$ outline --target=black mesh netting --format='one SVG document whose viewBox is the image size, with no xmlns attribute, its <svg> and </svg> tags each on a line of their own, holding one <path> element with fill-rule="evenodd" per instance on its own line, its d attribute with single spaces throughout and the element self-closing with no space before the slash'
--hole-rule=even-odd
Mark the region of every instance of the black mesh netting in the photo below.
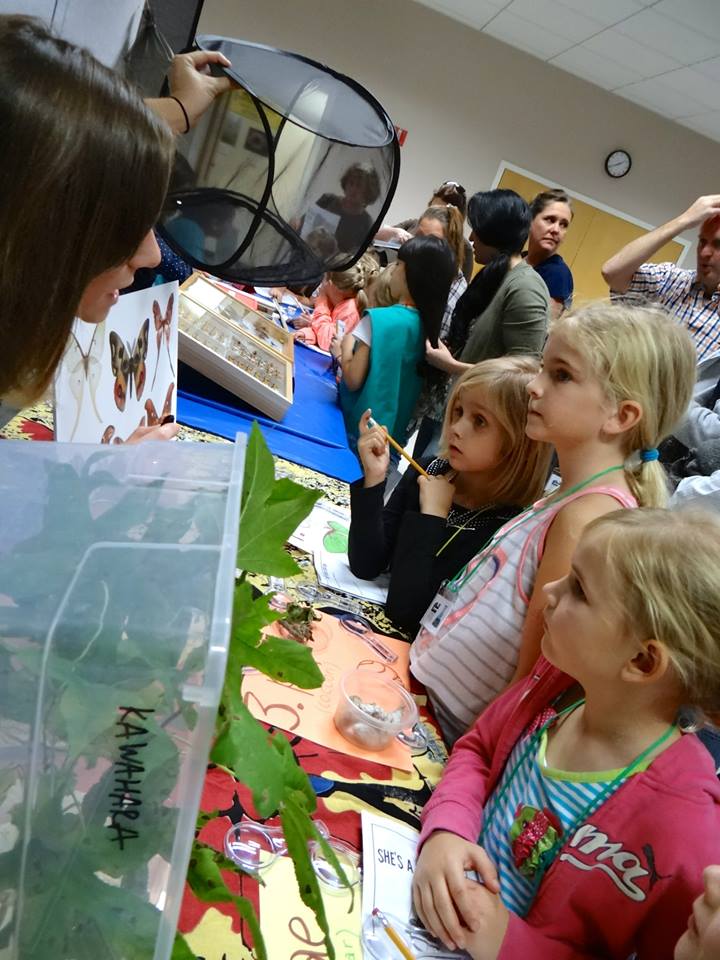
<svg viewBox="0 0 720 960">
<path fill-rule="evenodd" d="M 347 268 L 363 253 L 378 228 L 394 194 L 399 170 L 399 150 L 393 125 L 380 104 L 358 83 L 302 56 L 259 45 L 215 36 L 199 36 L 196 42 L 201 49 L 222 51 L 233 64 L 226 72 L 242 87 L 219 98 L 190 134 L 180 139 L 174 172 L 158 229 L 173 249 L 190 263 L 223 278 L 262 285 L 304 283 L 320 277 L 326 271 Z"/>
</svg>

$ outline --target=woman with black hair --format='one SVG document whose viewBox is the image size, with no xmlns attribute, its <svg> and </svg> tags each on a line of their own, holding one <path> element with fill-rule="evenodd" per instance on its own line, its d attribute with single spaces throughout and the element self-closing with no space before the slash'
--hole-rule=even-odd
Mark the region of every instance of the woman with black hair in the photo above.
<svg viewBox="0 0 720 960">
<path fill-rule="evenodd" d="M 429 345 L 425 356 L 429 363 L 451 375 L 458 375 L 479 361 L 505 355 L 540 355 L 550 317 L 550 305 L 547 287 L 536 271 L 523 260 L 522 252 L 528 237 L 531 220 L 530 210 L 526 202 L 513 190 L 498 189 L 474 194 L 469 201 L 468 218 L 472 231 L 470 237 L 476 262 L 484 265 L 456 305 L 446 345 L 442 342 L 436 347 Z"/>
<path fill-rule="evenodd" d="M 340 401 L 351 448 L 356 449 L 359 419 L 369 407 L 376 421 L 386 427 L 390 434 L 401 443 L 406 442 L 409 423 L 422 385 L 426 367 L 424 359 L 426 342 L 437 348 L 440 327 L 451 284 L 456 274 L 455 258 L 446 241 L 433 236 L 414 237 L 402 245 L 392 269 L 390 291 L 395 301 L 394 306 L 369 309 L 356 328 L 343 339 L 341 350 L 342 381 L 340 387 Z"/>
</svg>

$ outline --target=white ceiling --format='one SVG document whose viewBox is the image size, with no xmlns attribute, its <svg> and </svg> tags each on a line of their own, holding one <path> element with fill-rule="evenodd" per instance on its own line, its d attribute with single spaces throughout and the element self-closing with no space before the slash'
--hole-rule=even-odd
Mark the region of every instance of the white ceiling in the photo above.
<svg viewBox="0 0 720 960">
<path fill-rule="evenodd" d="M 416 0 L 421 3 L 672 120 L 720 142 L 720 0 Z"/>
</svg>

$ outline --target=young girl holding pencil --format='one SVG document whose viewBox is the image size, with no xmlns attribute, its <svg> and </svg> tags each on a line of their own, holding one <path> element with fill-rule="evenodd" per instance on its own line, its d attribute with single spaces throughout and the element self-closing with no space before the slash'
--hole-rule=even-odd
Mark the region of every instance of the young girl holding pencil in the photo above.
<svg viewBox="0 0 720 960">
<path fill-rule="evenodd" d="M 454 257 L 446 241 L 432 236 L 412 238 L 400 247 L 390 280 L 390 291 L 396 302 L 393 306 L 369 309 L 352 333 L 343 337 L 341 353 L 342 378 L 339 395 L 349 441 L 352 448 L 357 449 L 359 419 L 364 411 L 371 408 L 375 417 L 399 443 L 405 444 L 409 422 L 423 382 L 425 347 L 426 340 L 436 344 L 449 289 L 455 274 Z"/>
<path fill-rule="evenodd" d="M 542 370 L 529 384 L 528 436 L 555 445 L 562 484 L 553 495 L 534 504 L 503 528 L 467 566 L 459 570 L 433 602 L 411 650 L 411 672 L 425 684 L 447 740 L 452 743 L 508 684 L 528 674 L 538 657 L 543 628 L 544 584 L 568 573 L 571 554 L 585 525 L 597 516 L 622 507 L 665 505 L 667 493 L 664 471 L 657 460 L 657 444 L 670 433 L 687 408 L 695 379 L 695 352 L 687 332 L 661 310 L 598 302 L 564 315 L 553 324 L 544 352 Z"/>
<path fill-rule="evenodd" d="M 717 711 L 720 700 L 720 519 L 708 513 L 641 509 L 615 511 L 588 524 L 575 551 L 567 577 L 545 585 L 546 609 L 541 658 L 530 677 L 510 688 L 487 709 L 455 747 L 441 781 L 422 813 L 421 849 L 414 875 L 414 903 L 424 925 L 447 944 L 466 949 L 474 960 L 582 960 L 671 959 L 694 899 L 702 890 L 702 867 L 720 858 L 720 788 L 711 756 L 695 735 L 682 729 L 679 713 L 695 707 L 694 729 Z M 686 937 L 676 956 L 692 958 L 692 940 Z M 467 879 L 473 869 L 482 882 Z"/>
<path fill-rule="evenodd" d="M 350 568 L 356 576 L 372 580 L 389 567 L 391 574 L 386 613 L 400 628 L 416 633 L 421 617 L 441 584 L 473 557 L 498 527 L 516 515 L 525 504 L 539 498 L 547 479 L 551 449 L 549 445 L 529 439 L 525 431 L 527 416 L 527 386 L 540 367 L 534 358 L 510 357 L 486 361 L 471 368 L 456 382 L 446 408 L 442 439 L 442 457 L 421 460 L 422 474 L 409 466 L 384 507 L 385 479 L 390 461 L 387 435 L 381 426 L 369 424 L 370 410 L 365 411 L 359 425 L 358 453 L 365 477 L 351 485 L 351 519 L 348 550 Z"/>
</svg>

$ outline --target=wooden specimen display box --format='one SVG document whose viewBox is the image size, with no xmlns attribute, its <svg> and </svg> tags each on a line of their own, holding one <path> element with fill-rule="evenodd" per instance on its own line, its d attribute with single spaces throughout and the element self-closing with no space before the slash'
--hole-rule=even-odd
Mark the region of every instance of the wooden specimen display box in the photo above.
<svg viewBox="0 0 720 960">
<path fill-rule="evenodd" d="M 284 354 L 251 335 L 247 330 L 216 312 L 201 305 L 181 290 L 178 315 L 178 353 L 180 359 L 238 397 L 273 419 L 280 421 L 293 402 L 293 365 Z M 275 328 L 279 334 L 285 333 L 279 327 Z"/>
<path fill-rule="evenodd" d="M 290 362 L 294 362 L 294 343 L 293 334 L 280 326 L 271 318 L 256 310 L 232 294 L 226 287 L 207 275 L 195 273 L 181 286 L 184 294 L 202 306 L 236 325 L 266 346 L 281 354 Z"/>
</svg>

